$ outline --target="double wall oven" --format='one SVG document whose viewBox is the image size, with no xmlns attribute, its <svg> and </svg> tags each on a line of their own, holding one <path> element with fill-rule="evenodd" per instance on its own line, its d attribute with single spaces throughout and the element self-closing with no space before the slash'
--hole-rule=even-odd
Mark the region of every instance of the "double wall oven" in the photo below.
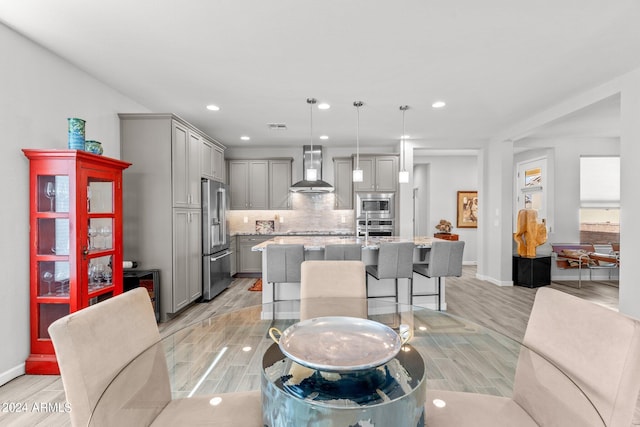
<svg viewBox="0 0 640 427">
<path fill-rule="evenodd" d="M 356 230 L 358 236 L 391 236 L 395 234 L 395 193 L 356 193 Z"/>
</svg>

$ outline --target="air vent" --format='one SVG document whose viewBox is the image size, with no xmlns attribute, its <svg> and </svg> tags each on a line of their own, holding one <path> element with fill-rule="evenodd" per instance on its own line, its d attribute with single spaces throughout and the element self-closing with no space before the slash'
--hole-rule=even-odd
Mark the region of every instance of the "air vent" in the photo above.
<svg viewBox="0 0 640 427">
<path fill-rule="evenodd" d="M 286 124 L 282 123 L 268 123 L 267 125 L 270 130 L 287 130 L 287 128 Z"/>
</svg>

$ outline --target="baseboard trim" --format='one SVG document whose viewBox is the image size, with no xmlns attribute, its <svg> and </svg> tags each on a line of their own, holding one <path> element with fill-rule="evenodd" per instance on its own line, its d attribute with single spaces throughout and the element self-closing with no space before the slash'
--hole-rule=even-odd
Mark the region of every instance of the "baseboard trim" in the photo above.
<svg viewBox="0 0 640 427">
<path fill-rule="evenodd" d="M 476 278 L 480 280 L 486 281 L 500 287 L 511 287 L 513 286 L 513 282 L 512 280 L 508 281 L 501 281 L 496 279 L 492 277 L 476 274 Z"/>
<path fill-rule="evenodd" d="M 0 373 L 0 386 L 1 386 L 18 377 L 25 374 L 25 362 L 19 365 L 4 372 Z"/>
</svg>

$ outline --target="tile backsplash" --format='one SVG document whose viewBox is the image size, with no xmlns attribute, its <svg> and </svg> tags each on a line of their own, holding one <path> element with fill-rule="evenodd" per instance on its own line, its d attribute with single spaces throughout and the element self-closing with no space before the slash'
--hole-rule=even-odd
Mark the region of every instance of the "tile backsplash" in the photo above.
<svg viewBox="0 0 640 427">
<path fill-rule="evenodd" d="M 290 193 L 293 210 L 233 210 L 229 212 L 229 225 L 231 233 L 256 233 L 256 221 L 274 220 L 274 233 L 283 232 L 333 231 L 350 232 L 355 232 L 355 217 L 354 210 L 334 210 L 335 198 L 334 193 Z"/>
</svg>

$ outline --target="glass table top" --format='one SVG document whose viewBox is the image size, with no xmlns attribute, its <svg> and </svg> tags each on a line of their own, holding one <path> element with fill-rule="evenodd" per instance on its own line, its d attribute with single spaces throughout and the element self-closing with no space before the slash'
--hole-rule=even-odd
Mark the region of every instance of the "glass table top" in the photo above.
<svg viewBox="0 0 640 427">
<path fill-rule="evenodd" d="M 466 320 L 449 314 L 420 307 L 397 304 L 379 299 L 317 298 L 307 300 L 283 301 L 244 308 L 211 317 L 170 334 L 148 349 L 122 369 L 103 394 L 94 412 L 94 425 L 98 425 L 97 420 L 116 419 L 121 408 L 133 406 L 150 413 L 162 409 L 151 404 L 157 395 L 159 401 L 169 393 L 171 399 L 207 396 L 230 392 L 260 390 L 265 352 L 274 347 L 274 341 L 269 335 L 269 330 L 274 327 L 282 331 L 302 320 L 325 316 L 345 316 L 366 318 L 384 324 L 397 331 L 409 329 L 411 336 L 402 350 L 417 351 L 423 362 L 427 390 L 459 391 L 511 397 L 516 379 L 516 366 L 520 363 L 534 367 L 540 378 L 526 378 L 545 392 L 552 401 L 554 393 L 567 393 L 568 388 L 583 403 L 578 416 L 586 420 L 584 425 L 604 425 L 598 413 L 576 384 L 567 377 L 558 385 L 558 369 L 544 358 L 510 338 Z M 170 383 L 170 390 L 162 391 L 164 382 Z"/>
</svg>

